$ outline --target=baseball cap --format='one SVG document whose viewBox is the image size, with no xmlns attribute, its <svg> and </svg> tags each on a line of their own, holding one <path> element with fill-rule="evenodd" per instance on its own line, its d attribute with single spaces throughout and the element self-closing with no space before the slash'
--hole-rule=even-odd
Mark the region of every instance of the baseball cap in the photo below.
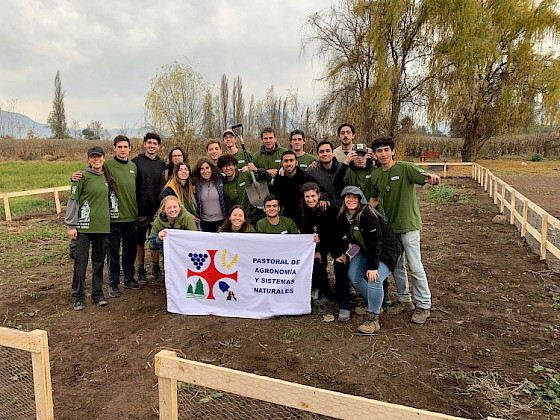
<svg viewBox="0 0 560 420">
<path fill-rule="evenodd" d="M 105 152 L 103 150 L 100 146 L 94 146 L 90 148 L 89 147 L 87 154 L 88 158 L 92 156 L 93 155 L 105 156 Z"/>
<path fill-rule="evenodd" d="M 222 137 L 224 138 L 227 133 L 228 135 L 228 133 L 234 136 L 235 136 L 235 135 L 234 131 L 230 129 L 225 129 L 227 130 L 224 130 Z"/>
<path fill-rule="evenodd" d="M 360 143 L 358 143 L 353 146 L 352 150 L 358 153 L 362 153 L 367 154 L 368 150 L 367 145 Z"/>
</svg>

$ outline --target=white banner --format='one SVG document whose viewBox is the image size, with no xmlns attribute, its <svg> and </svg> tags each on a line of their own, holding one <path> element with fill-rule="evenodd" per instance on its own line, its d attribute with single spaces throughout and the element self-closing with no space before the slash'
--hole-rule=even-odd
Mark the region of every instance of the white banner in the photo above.
<svg viewBox="0 0 560 420">
<path fill-rule="evenodd" d="M 275 315 L 296 315 L 311 313 L 310 293 L 315 245 L 313 235 L 297 235 L 238 233 L 209 233 L 169 229 L 164 241 L 165 277 L 167 296 L 167 310 L 171 312 L 192 315 L 214 315 L 250 318 L 268 318 Z"/>
</svg>

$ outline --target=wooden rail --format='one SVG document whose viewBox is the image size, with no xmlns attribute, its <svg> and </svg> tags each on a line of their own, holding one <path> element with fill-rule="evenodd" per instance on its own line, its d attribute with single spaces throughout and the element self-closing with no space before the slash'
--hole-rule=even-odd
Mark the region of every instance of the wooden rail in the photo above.
<svg viewBox="0 0 560 420">
<path fill-rule="evenodd" d="M 179 358 L 173 351 L 163 350 L 155 354 L 155 372 L 158 377 L 159 391 L 159 412 L 160 420 L 178 420 L 177 381 L 222 391 L 279 405 L 340 419 L 358 419 L 389 418 L 406 420 L 411 419 L 419 420 L 458 419 L 458 417 L 432 412 L 317 388 L 197 362 Z M 235 418 L 235 412 L 230 413 L 219 413 L 225 416 Z"/>
<path fill-rule="evenodd" d="M 496 176 L 488 169 L 474 162 L 473 165 L 472 177 L 485 189 L 494 200 L 494 204 L 498 205 L 502 214 L 506 208 L 510 211 L 509 223 L 514 225 L 517 220 L 520 224 L 519 228 L 521 237 L 525 237 L 528 232 L 540 245 L 540 257 L 542 260 L 546 259 L 547 251 L 560 260 L 560 249 L 558 248 L 548 240 L 548 227 L 549 223 L 554 229 L 560 229 L 560 221 L 548 213 L 505 182 Z M 528 221 L 528 212 L 529 208 L 541 218 L 541 222 L 539 227 L 532 226 Z M 516 203 L 523 203 L 523 210 L 520 214 L 516 209 Z M 510 196 L 509 203 L 506 199 L 507 192 Z"/>
<path fill-rule="evenodd" d="M 62 186 L 60 187 L 55 187 L 39 189 L 24 191 L 5 193 L 0 194 L 3 199 L 5 212 L 5 216 L 7 221 L 11 221 L 12 220 L 9 202 L 9 198 L 18 197 L 41 194 L 46 194 L 53 193 L 55 202 L 56 210 L 57 214 L 61 213 L 61 207 L 59 195 L 59 192 L 64 191 L 69 191 L 71 187 L 69 186 Z"/>
<path fill-rule="evenodd" d="M 46 420 L 50 420 L 54 419 L 52 395 L 52 390 L 47 332 L 43 330 L 36 330 L 29 332 L 24 332 L 9 328 L 0 327 L 0 346 L 8 347 L 24 351 L 30 352 L 32 360 L 34 389 L 36 412 L 37 419 Z M 3 408 L 0 407 L 0 414 Z"/>
</svg>

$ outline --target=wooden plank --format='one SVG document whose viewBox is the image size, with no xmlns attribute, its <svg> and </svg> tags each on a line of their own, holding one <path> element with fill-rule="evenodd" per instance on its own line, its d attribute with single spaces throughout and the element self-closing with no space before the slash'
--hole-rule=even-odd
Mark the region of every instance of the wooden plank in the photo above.
<svg viewBox="0 0 560 420">
<path fill-rule="evenodd" d="M 54 419 L 53 403 L 52 398 L 52 388 L 50 368 L 48 342 L 47 332 L 42 330 L 34 330 L 28 334 L 35 336 L 40 341 L 41 351 L 32 353 L 33 375 L 37 418 L 40 419 L 50 420 Z"/>
<path fill-rule="evenodd" d="M 494 191 L 493 195 L 494 200 L 494 204 L 497 205 L 497 195 L 498 180 L 496 177 L 494 180 Z"/>
<path fill-rule="evenodd" d="M 527 218 L 528 214 L 529 200 L 525 199 L 524 201 L 523 212 L 523 218 L 521 228 L 521 237 L 525 237 L 526 236 Z"/>
<path fill-rule="evenodd" d="M 511 193 L 511 198 L 510 217 L 510 224 L 514 224 L 515 220 L 516 209 L 515 204 L 516 204 L 515 197 L 515 191 L 514 189 Z"/>
<path fill-rule="evenodd" d="M 163 358 L 172 359 L 178 359 L 173 351 L 163 350 L 155 354 L 155 372 L 158 377 L 159 401 L 159 416 L 160 420 L 178 420 L 177 379 L 170 377 L 166 377 L 160 374 L 161 370 L 161 362 Z"/>
<path fill-rule="evenodd" d="M 548 214 L 544 214 L 543 216 L 542 214 L 541 229 L 541 260 L 547 259 L 546 258 L 547 241 L 548 221 Z"/>
<path fill-rule="evenodd" d="M 489 179 L 489 183 L 488 187 L 489 197 L 492 198 L 493 190 L 494 175 L 493 177 L 492 173 Z"/>
<path fill-rule="evenodd" d="M 5 213 L 5 216 L 7 221 L 11 221 L 12 220 L 11 215 L 9 203 L 8 194 L 7 195 L 6 193 L 2 195 L 3 197 Z"/>
<path fill-rule="evenodd" d="M 471 162 L 413 162 L 415 165 L 420 166 L 440 166 L 443 164 L 450 166 L 469 166 L 473 167 L 474 164 Z"/>
<path fill-rule="evenodd" d="M 59 214 L 61 213 L 61 205 L 59 195 L 59 191 L 57 187 L 56 187 L 54 188 L 53 188 L 55 204 L 56 208 L 56 213 Z"/>
<path fill-rule="evenodd" d="M 12 328 L 0 327 L 0 346 L 10 347 L 16 349 L 26 351 L 39 353 L 42 347 L 41 340 L 37 335 L 32 335 L 28 332 L 25 332 L 13 329 Z"/>
<path fill-rule="evenodd" d="M 547 250 L 557 258 L 560 259 L 560 249 L 559 249 L 550 242 L 547 241 Z"/>
<path fill-rule="evenodd" d="M 488 184 L 489 172 L 487 168 L 485 171 L 484 188 L 484 190 L 487 191 L 488 189 Z"/>
<path fill-rule="evenodd" d="M 558 229 L 560 230 L 560 220 L 554 217 L 549 215 L 549 224 L 551 224 L 553 228 Z"/>
<path fill-rule="evenodd" d="M 343 419 L 370 418 L 391 418 L 425 420 L 446 419 L 458 419 L 456 417 L 368 399 L 364 398 L 316 388 L 220 367 L 182 359 L 158 352 L 159 361 L 156 365 L 156 375 L 168 378 L 172 378 L 180 381 L 265 401 L 315 413 Z"/>
<path fill-rule="evenodd" d="M 38 189 L 32 190 L 13 192 L 7 193 L 8 197 L 12 198 L 13 197 L 17 197 L 33 195 L 40 194 L 49 194 L 54 192 L 55 187 L 51 187 L 49 188 Z M 69 186 L 62 186 L 60 187 L 56 187 L 59 191 L 69 191 L 71 187 Z"/>
<path fill-rule="evenodd" d="M 540 243 L 541 241 L 541 235 L 539 231 L 530 224 L 527 224 L 526 228 L 526 232 L 528 233 Z"/>
<path fill-rule="evenodd" d="M 505 182 L 502 181 L 502 185 L 501 202 L 500 213 L 503 214 L 504 212 L 505 198 L 506 186 Z"/>
</svg>

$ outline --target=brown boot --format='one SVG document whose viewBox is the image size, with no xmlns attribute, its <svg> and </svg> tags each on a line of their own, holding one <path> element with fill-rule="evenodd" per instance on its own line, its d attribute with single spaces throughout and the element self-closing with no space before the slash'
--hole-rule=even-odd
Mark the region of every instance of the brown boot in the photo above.
<svg viewBox="0 0 560 420">
<path fill-rule="evenodd" d="M 363 334 L 369 334 L 367 335 L 373 334 L 378 331 L 380 330 L 379 315 L 372 313 L 368 313 L 368 316 L 365 322 L 358 327 L 358 331 Z"/>
<path fill-rule="evenodd" d="M 400 301 L 394 305 L 387 308 L 387 313 L 390 314 L 399 314 L 406 311 L 406 312 L 410 312 L 414 311 L 415 307 L 414 303 L 411 301 L 404 302 Z"/>
</svg>

